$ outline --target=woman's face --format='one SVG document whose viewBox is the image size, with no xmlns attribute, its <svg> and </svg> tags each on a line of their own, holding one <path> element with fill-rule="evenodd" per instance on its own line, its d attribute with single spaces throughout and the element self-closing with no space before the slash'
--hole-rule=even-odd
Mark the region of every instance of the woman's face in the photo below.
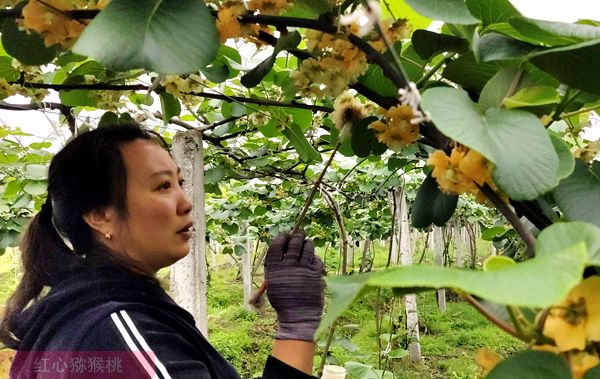
<svg viewBox="0 0 600 379">
<path fill-rule="evenodd" d="M 127 215 L 115 232 L 114 242 L 118 251 L 127 255 L 139 269 L 153 274 L 161 268 L 172 264 L 187 255 L 190 249 L 189 241 L 192 236 L 191 202 L 181 186 L 182 182 L 178 167 L 166 151 L 152 141 L 139 139 L 121 146 L 121 151 L 127 173 Z"/>
</svg>

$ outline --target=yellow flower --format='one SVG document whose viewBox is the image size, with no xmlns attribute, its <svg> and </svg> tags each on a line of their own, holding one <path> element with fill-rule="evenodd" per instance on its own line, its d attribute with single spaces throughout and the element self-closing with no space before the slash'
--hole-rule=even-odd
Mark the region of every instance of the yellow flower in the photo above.
<svg viewBox="0 0 600 379">
<path fill-rule="evenodd" d="M 218 31 L 221 42 L 225 42 L 229 38 L 238 38 L 250 35 L 256 34 L 260 28 L 257 24 L 241 24 L 237 18 L 247 13 L 247 10 L 243 4 L 243 3 L 235 1 L 231 1 L 226 3 L 219 9 L 216 22 L 216 27 Z"/>
<path fill-rule="evenodd" d="M 67 47 L 72 46 L 86 26 L 84 22 L 72 19 L 58 11 L 70 10 L 74 8 L 68 0 L 47 0 L 44 2 L 52 7 L 49 7 L 36 0 L 31 0 L 22 10 L 23 19 L 22 23 L 25 28 L 35 31 L 43 37 L 45 45 L 50 46 L 57 44 Z"/>
<path fill-rule="evenodd" d="M 448 157 L 445 152 L 438 150 L 431 154 L 426 164 L 433 167 L 432 176 L 435 178 L 440 188 L 447 193 L 455 194 L 470 193 L 476 196 L 477 201 L 483 203 L 487 199 L 479 189 L 477 185 L 481 186 L 487 183 L 494 191 L 498 190 L 491 176 L 493 168 L 492 164 L 478 152 L 463 146 L 459 145 L 454 148 Z M 508 200 L 505 195 L 500 194 L 502 198 Z"/>
<path fill-rule="evenodd" d="M 384 119 L 376 121 L 370 124 L 369 128 L 375 130 L 379 141 L 385 144 L 392 150 L 398 150 L 415 142 L 419 135 L 419 126 L 411 123 L 410 121 L 413 117 L 412 109 L 408 106 L 404 105 L 392 106 L 389 110 L 383 110 Z"/>
<path fill-rule="evenodd" d="M 566 351 L 574 349 L 584 350 L 587 341 L 600 341 L 600 276 L 593 276 L 584 280 L 571 290 L 565 299 L 558 305 L 550 309 L 544 325 L 543 332 L 544 335 L 554 340 L 558 348 L 562 351 Z"/>
<path fill-rule="evenodd" d="M 570 364 L 572 374 L 574 379 L 582 379 L 587 371 L 592 368 L 596 366 L 600 363 L 600 360 L 597 354 L 591 354 L 585 351 L 575 351 L 567 353 L 567 358 Z"/>
<path fill-rule="evenodd" d="M 495 352 L 485 348 L 481 348 L 477 350 L 476 356 L 476 360 L 477 364 L 481 367 L 483 371 L 482 376 L 487 375 L 501 360 L 500 355 Z"/>
</svg>

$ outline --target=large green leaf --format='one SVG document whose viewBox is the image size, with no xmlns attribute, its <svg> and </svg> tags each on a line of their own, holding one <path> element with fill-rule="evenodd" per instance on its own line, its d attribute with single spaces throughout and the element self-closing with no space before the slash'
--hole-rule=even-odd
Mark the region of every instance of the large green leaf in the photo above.
<svg viewBox="0 0 600 379">
<path fill-rule="evenodd" d="M 471 14 L 479 19 L 485 27 L 486 25 L 503 22 L 508 21 L 511 17 L 520 16 L 520 14 L 516 8 L 507 0 L 466 0 L 466 4 Z"/>
<path fill-rule="evenodd" d="M 537 41 L 537 43 L 547 46 L 556 46 L 569 45 L 569 44 L 581 42 L 581 38 L 560 35 L 543 29 L 538 20 L 534 20 L 524 17 L 515 17 L 509 20 L 509 24 L 521 35 L 526 37 L 530 42 Z"/>
<path fill-rule="evenodd" d="M 162 117 L 165 124 L 167 124 L 172 117 L 180 116 L 181 110 L 181 105 L 178 99 L 169 93 L 164 92 L 159 95 L 162 112 Z"/>
<path fill-rule="evenodd" d="M 540 47 L 504 35 L 499 33 L 487 33 L 475 41 L 475 39 L 473 48 L 476 53 L 478 58 L 483 62 L 487 62 L 497 60 L 520 59 L 531 53 L 540 49 Z"/>
<path fill-rule="evenodd" d="M 577 243 L 584 243 L 589 256 L 589 264 L 592 265 L 600 266 L 600 228 L 592 224 L 577 221 L 575 222 L 564 222 L 556 223 L 544 229 L 539 235 L 536 242 L 536 256 L 553 254 Z"/>
<path fill-rule="evenodd" d="M 453 215 L 458 201 L 458 196 L 443 193 L 439 188 L 435 178 L 429 175 L 424 180 L 417 193 L 411 214 L 411 225 L 417 228 L 425 228 L 433 224 L 440 226 L 444 225 Z"/>
<path fill-rule="evenodd" d="M 562 180 L 554 191 L 554 197 L 562 211 L 569 220 L 585 221 L 600 226 L 600 162 L 595 161 L 591 167 L 580 160 L 577 160 L 573 173 L 568 177 Z"/>
<path fill-rule="evenodd" d="M 532 200 L 554 188 L 558 181 L 558 156 L 544 127 L 536 116 L 525 111 L 490 108 L 483 115 L 464 90 L 451 88 L 433 88 L 424 93 L 422 107 L 431 114 L 431 118 L 443 134 L 479 152 L 497 165 L 493 175 L 496 182 L 513 200 Z"/>
<path fill-rule="evenodd" d="M 15 58 L 25 65 L 37 66 L 51 62 L 55 57 L 59 50 L 57 46 L 46 47 L 42 38 L 37 33 L 33 32 L 20 31 L 14 19 L 6 19 L 3 24 L 1 34 L 2 45 L 8 54 Z"/>
<path fill-rule="evenodd" d="M 502 64 L 498 62 L 494 62 L 480 63 L 476 61 L 472 53 L 468 53 L 463 55 L 447 64 L 442 74 L 443 77 L 462 86 L 463 88 L 475 91 L 479 93 L 488 81 L 502 68 Z"/>
<path fill-rule="evenodd" d="M 234 62 L 241 65 L 241 57 L 238 51 L 231 47 L 224 45 L 220 45 L 217 55 L 210 65 L 202 69 L 202 72 L 206 77 L 209 80 L 216 83 L 220 83 L 228 79 L 235 77 L 239 71 L 237 69 L 233 68 L 230 62 Z"/>
<path fill-rule="evenodd" d="M 468 50 L 469 44 L 467 40 L 454 36 L 436 33 L 425 30 L 416 30 L 411 37 L 413 47 L 420 57 L 428 61 L 435 56 L 444 52 L 451 52 L 462 53 Z"/>
<path fill-rule="evenodd" d="M 541 69 L 549 73 L 563 83 L 569 86 L 587 91 L 596 95 L 600 95 L 600 66 L 600 39 L 563 47 L 555 48 L 531 54 L 530 61 Z"/>
<path fill-rule="evenodd" d="M 293 123 L 292 125 L 286 126 L 282 133 L 287 137 L 298 153 L 301 161 L 306 162 L 319 162 L 322 160 L 320 154 L 316 150 L 309 142 L 303 132 L 301 128 L 297 124 Z"/>
<path fill-rule="evenodd" d="M 373 288 L 379 287 L 394 288 L 403 288 L 407 291 L 416 288 L 452 288 L 467 292 L 497 303 L 528 307 L 547 307 L 561 301 L 580 280 L 584 269 L 588 261 L 588 254 L 584 243 L 580 243 L 556 252 L 536 257 L 524 262 L 487 272 L 427 265 L 402 266 L 391 270 L 363 275 L 327 279 L 327 286 L 330 293 L 331 302 L 319 328 L 322 331 L 327 329 L 349 306 L 357 298 Z M 539 280 L 552 274 L 552 281 Z"/>
<path fill-rule="evenodd" d="M 498 363 L 486 376 L 487 379 L 513 379 L 517 377 L 521 379 L 572 379 L 571 371 L 565 360 L 556 354 L 542 351 L 526 350 L 521 351 Z"/>
<path fill-rule="evenodd" d="M 210 63 L 215 56 L 219 46 L 218 37 L 213 17 L 202 0 L 147 0 L 143 1 L 113 0 L 93 20 L 86 28 L 73 49 L 74 52 L 91 57 L 114 70 L 123 71 L 135 68 L 145 68 L 159 73 L 172 74 L 183 74 L 197 71 Z"/>
<path fill-rule="evenodd" d="M 455 24 L 474 24 L 478 23 L 478 20 L 472 16 L 467 7 L 464 0 L 405 0 L 408 5 L 420 14 L 421 14 L 429 18 Z"/>
<path fill-rule="evenodd" d="M 519 30 L 528 32 L 535 29 L 539 30 L 552 35 L 561 37 L 572 43 L 580 42 L 586 40 L 600 39 L 600 27 L 596 26 L 572 23 L 539 20 L 522 17 L 514 19 L 510 22 Z M 525 25 L 529 25 L 529 28 L 525 28 Z"/>
<path fill-rule="evenodd" d="M 59 92 L 59 97 L 62 104 L 70 106 L 85 106 L 96 107 L 98 103 L 98 92 L 90 90 L 81 90 L 63 90 Z"/>
</svg>

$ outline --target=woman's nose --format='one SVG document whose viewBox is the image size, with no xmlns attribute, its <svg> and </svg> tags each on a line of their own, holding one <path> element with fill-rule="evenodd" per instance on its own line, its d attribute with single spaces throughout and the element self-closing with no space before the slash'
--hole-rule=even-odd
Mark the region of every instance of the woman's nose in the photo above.
<svg viewBox="0 0 600 379">
<path fill-rule="evenodd" d="M 183 188 L 180 188 L 181 197 L 179 203 L 178 209 L 180 214 L 187 214 L 191 212 L 193 205 L 189 197 L 186 192 Z"/>
</svg>

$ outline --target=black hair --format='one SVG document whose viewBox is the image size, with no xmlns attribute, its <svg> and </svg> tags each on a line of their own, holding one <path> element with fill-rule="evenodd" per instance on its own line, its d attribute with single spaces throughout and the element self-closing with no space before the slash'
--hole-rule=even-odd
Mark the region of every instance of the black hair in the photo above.
<svg viewBox="0 0 600 379">
<path fill-rule="evenodd" d="M 115 206 L 122 218 L 127 215 L 126 193 L 127 183 L 127 173 L 120 149 L 123 144 L 139 139 L 154 141 L 166 149 L 167 145 L 159 135 L 136 124 L 125 124 L 100 127 L 80 134 L 70 141 L 52 158 L 49 168 L 47 198 L 40 211 L 31 220 L 23 236 L 20 246 L 23 276 L 15 291 L 8 300 L 0 326 L 0 341 L 11 348 L 19 344 L 12 333 L 19 315 L 31 302 L 39 299 L 44 287 L 52 287 L 83 267 L 98 265 L 109 265 L 122 266 L 124 262 L 117 262 L 102 242 L 98 241 L 92 229 L 84 220 L 83 215 L 91 211 L 108 206 Z"/>
</svg>

